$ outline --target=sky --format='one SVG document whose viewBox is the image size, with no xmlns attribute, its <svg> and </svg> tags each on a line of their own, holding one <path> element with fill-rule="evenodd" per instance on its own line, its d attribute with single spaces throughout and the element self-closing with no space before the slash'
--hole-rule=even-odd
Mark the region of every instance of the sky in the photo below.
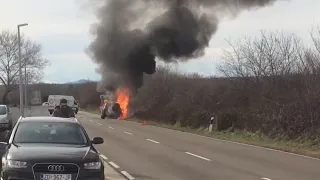
<svg viewBox="0 0 320 180">
<path fill-rule="evenodd" d="M 2 2 L 0 8 L 0 30 L 5 29 L 16 31 L 17 24 L 28 23 L 29 25 L 20 29 L 24 35 L 42 45 L 43 51 L 43 56 L 50 61 L 50 65 L 44 70 L 43 82 L 56 83 L 65 83 L 82 79 L 99 80 L 100 76 L 95 70 L 97 66 L 86 54 L 85 50 L 89 45 L 93 38 L 90 32 L 90 25 L 96 21 L 95 16 L 91 8 L 83 3 L 83 0 L 11 0 Z M 297 34 L 306 44 L 311 44 L 311 40 L 308 33 L 313 26 L 320 25 L 320 0 L 280 0 L 273 5 L 248 12 L 243 12 L 235 18 L 226 18 L 221 22 L 217 32 L 212 38 L 204 56 L 190 61 L 184 64 L 172 65 L 178 70 L 182 72 L 191 73 L 196 72 L 203 75 L 213 75 L 217 74 L 216 65 L 223 60 L 222 55 L 223 50 L 230 49 L 226 40 L 237 40 L 242 37 L 259 35 L 261 30 L 279 30 Z"/>
</svg>

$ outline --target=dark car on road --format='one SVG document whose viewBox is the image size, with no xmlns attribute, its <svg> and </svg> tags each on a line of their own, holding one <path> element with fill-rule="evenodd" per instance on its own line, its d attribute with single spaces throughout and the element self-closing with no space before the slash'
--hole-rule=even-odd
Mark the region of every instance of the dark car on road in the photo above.
<svg viewBox="0 0 320 180">
<path fill-rule="evenodd" d="M 90 140 L 83 126 L 74 118 L 42 117 L 25 117 L 19 119 L 16 125 L 5 142 L 0 143 L 0 147 L 2 151 L 3 155 L 2 159 L 1 176 L 3 180 L 59 180 L 105 180 L 103 160 L 93 144 L 103 144 L 103 138 L 97 137 Z"/>
<path fill-rule="evenodd" d="M 106 102 L 101 110 L 101 119 L 105 119 L 106 117 L 108 118 L 112 118 L 116 119 L 120 117 L 121 117 L 122 113 L 122 111 L 119 103 L 113 102 L 107 102 L 107 104 Z"/>
</svg>

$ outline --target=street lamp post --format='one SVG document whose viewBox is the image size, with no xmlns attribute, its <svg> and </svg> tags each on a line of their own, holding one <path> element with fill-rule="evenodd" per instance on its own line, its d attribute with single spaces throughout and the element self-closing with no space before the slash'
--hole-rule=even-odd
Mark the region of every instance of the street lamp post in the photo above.
<svg viewBox="0 0 320 180">
<path fill-rule="evenodd" d="M 21 44 L 20 31 L 20 27 L 26 26 L 29 24 L 25 23 L 23 24 L 21 24 L 17 25 L 18 31 L 18 51 L 19 55 L 18 53 L 19 63 L 19 84 L 20 100 L 20 114 L 23 118 L 24 116 L 24 112 L 23 99 L 22 82 L 22 77 L 21 56 Z"/>
<path fill-rule="evenodd" d="M 27 100 L 27 81 L 28 83 L 27 74 L 27 66 L 26 68 L 27 64 L 27 60 L 25 58 L 25 78 L 24 82 L 25 82 L 24 86 L 24 90 L 25 102 L 25 107 L 28 107 Z"/>
</svg>

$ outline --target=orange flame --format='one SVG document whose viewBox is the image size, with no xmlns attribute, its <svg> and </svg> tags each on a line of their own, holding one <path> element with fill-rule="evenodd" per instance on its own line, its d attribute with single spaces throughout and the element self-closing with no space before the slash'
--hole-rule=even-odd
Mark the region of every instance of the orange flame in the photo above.
<svg viewBox="0 0 320 180">
<path fill-rule="evenodd" d="M 118 102 L 120 106 L 122 111 L 122 116 L 118 119 L 124 119 L 128 117 L 128 112 L 129 96 L 129 89 L 125 88 L 119 88 L 116 90 L 117 104 Z"/>
</svg>

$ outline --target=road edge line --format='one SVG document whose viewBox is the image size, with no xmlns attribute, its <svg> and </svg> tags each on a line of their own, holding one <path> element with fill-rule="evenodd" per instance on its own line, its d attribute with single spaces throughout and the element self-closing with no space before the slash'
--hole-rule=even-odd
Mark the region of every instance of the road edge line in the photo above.
<svg viewBox="0 0 320 180">
<path fill-rule="evenodd" d="M 117 164 L 111 161 L 108 162 L 108 163 L 115 168 L 118 169 L 120 168 Z"/>
<path fill-rule="evenodd" d="M 121 169 L 118 165 L 111 161 L 107 161 L 110 160 L 105 156 L 103 154 L 99 153 L 99 155 L 103 160 L 106 163 L 113 169 L 123 176 L 125 179 L 129 180 L 133 180 L 136 179 L 132 176 L 126 171 Z M 112 163 L 116 165 L 117 165 L 118 168 L 114 167 L 112 164 Z M 123 173 L 124 171 L 125 173 L 125 174 Z M 126 176 L 129 175 L 128 177 Z"/>
<path fill-rule="evenodd" d="M 121 171 L 122 174 L 129 180 L 134 180 L 135 178 L 129 174 L 129 173 L 125 171 Z"/>
<path fill-rule="evenodd" d="M 101 156 L 103 160 L 106 161 L 108 160 L 108 158 L 102 154 L 100 154 L 100 158 Z"/>
</svg>

